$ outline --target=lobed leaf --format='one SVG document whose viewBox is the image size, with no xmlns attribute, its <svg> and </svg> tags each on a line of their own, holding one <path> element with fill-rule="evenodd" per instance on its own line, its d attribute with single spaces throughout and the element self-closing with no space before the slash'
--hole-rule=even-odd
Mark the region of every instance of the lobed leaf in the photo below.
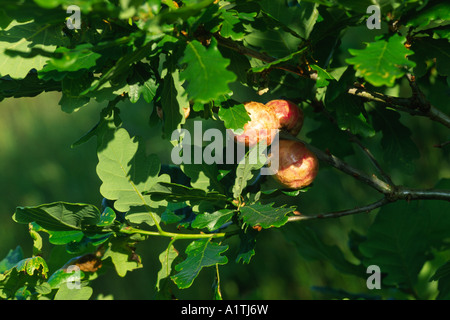
<svg viewBox="0 0 450 320">
<path fill-rule="evenodd" d="M 151 199 L 155 201 L 159 201 L 166 200 L 170 202 L 184 202 L 189 201 L 192 203 L 196 203 L 200 201 L 210 201 L 214 202 L 218 201 L 222 202 L 227 201 L 227 197 L 224 195 L 217 192 L 206 192 L 201 189 L 196 189 L 177 184 L 164 182 L 158 182 L 153 188 L 148 191 L 142 193 L 146 195 L 150 195 Z"/>
<path fill-rule="evenodd" d="M 296 208 L 286 208 L 280 207 L 274 209 L 273 204 L 260 204 L 256 203 L 256 204 L 247 205 L 240 208 L 240 215 L 245 223 L 247 223 L 251 226 L 260 226 L 263 228 L 280 227 L 285 224 L 288 220 L 287 214 L 293 212 Z"/>
<path fill-rule="evenodd" d="M 86 230 L 90 227 L 94 227 L 99 221 L 101 215 L 98 209 L 94 206 L 86 204 L 77 204 L 62 202 L 54 202 L 56 203 L 45 204 L 37 206 L 21 207 L 17 207 L 12 219 L 19 223 L 27 224 L 33 222 L 35 222 L 43 228 L 54 231 L 63 231 Z"/>
<path fill-rule="evenodd" d="M 158 176 L 160 168 L 160 164 L 156 155 L 146 156 L 144 150 L 139 147 L 139 143 L 130 137 L 128 133 L 125 129 L 119 129 L 114 131 L 109 131 L 103 138 L 103 146 L 99 148 L 98 155 L 99 161 L 97 167 L 97 173 L 102 181 L 100 189 L 101 194 L 106 198 L 112 200 L 116 200 L 113 207 L 119 212 L 128 212 L 132 206 L 136 209 L 134 213 L 140 212 L 144 213 L 147 212 L 151 217 L 154 223 L 159 221 L 159 217 L 154 212 L 162 203 L 157 203 L 151 200 L 149 196 L 143 195 L 143 191 L 151 189 L 158 181 L 169 181 L 169 175 Z"/>
<path fill-rule="evenodd" d="M 176 265 L 175 270 L 179 272 L 170 278 L 174 281 L 174 282 L 180 289 L 184 289 L 190 287 L 202 268 L 216 265 L 217 264 L 225 264 L 229 261 L 226 256 L 220 255 L 227 250 L 229 246 L 223 246 L 211 241 L 210 239 L 199 239 L 201 240 L 196 240 L 190 243 L 186 249 L 187 258 L 182 262 Z"/>
<path fill-rule="evenodd" d="M 347 63 L 352 64 L 357 71 L 356 75 L 362 77 L 374 86 L 381 86 L 385 85 L 391 87 L 393 86 L 396 79 L 401 77 L 406 73 L 406 69 L 414 67 L 417 64 L 406 57 L 414 53 L 410 50 L 406 49 L 404 45 L 406 38 L 396 34 L 387 40 L 379 39 L 374 42 L 367 43 L 367 47 L 361 50 L 353 49 L 348 50 L 354 57 L 345 60 Z"/>
<path fill-rule="evenodd" d="M 224 122 L 225 128 L 230 129 L 234 131 L 241 129 L 243 129 L 245 124 L 251 119 L 246 110 L 243 104 L 239 104 L 232 106 L 225 106 L 223 103 L 219 110 L 218 115 L 220 119 Z"/>
<path fill-rule="evenodd" d="M 47 56 L 55 50 L 57 46 L 66 44 L 66 40 L 61 35 L 61 26 L 41 25 L 33 21 L 23 22 L 12 21 L 6 29 L 0 31 L 0 76 L 8 75 L 15 79 L 24 79 L 31 69 L 41 70 L 50 58 Z M 40 50 L 41 54 L 30 55 L 33 49 Z"/>
<path fill-rule="evenodd" d="M 212 41 L 208 48 L 205 48 L 199 41 L 195 40 L 188 43 L 183 57 L 180 62 L 187 65 L 186 69 L 179 75 L 181 79 L 186 81 L 186 89 L 189 98 L 202 103 L 207 103 L 218 98 L 222 95 L 230 92 L 229 84 L 236 80 L 236 75 L 227 69 L 229 63 L 229 59 L 223 58 L 217 47 L 216 41 Z"/>
</svg>

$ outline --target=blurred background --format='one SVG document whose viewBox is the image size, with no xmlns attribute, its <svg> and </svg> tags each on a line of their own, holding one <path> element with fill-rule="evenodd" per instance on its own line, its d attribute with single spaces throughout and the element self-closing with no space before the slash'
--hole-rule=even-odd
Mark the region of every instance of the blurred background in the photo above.
<svg viewBox="0 0 450 320">
<path fill-rule="evenodd" d="M 73 149 L 69 146 L 97 123 L 100 111 L 105 105 L 93 102 L 72 114 L 63 113 L 58 104 L 60 93 L 45 93 L 33 98 L 7 99 L 0 103 L 0 260 L 19 244 L 27 257 L 32 255 L 32 242 L 27 231 L 27 226 L 14 223 L 11 218 L 16 206 L 30 206 L 57 201 L 89 203 L 100 207 L 102 198 L 99 192 L 100 181 L 96 174 L 96 138 Z M 366 294 L 375 299 L 378 294 L 368 290 L 364 279 L 339 273 L 327 260 L 307 260 L 298 250 L 293 240 L 301 225 L 290 224 L 278 230 L 265 230 L 259 235 L 256 246 L 256 254 L 248 265 L 234 263 L 233 258 L 237 248 L 236 238 L 231 240 L 228 252 L 230 263 L 220 267 L 221 287 L 224 299 L 319 299 L 339 296 L 339 290 L 329 294 L 333 289 Z M 399 168 L 386 168 L 392 175 L 397 183 L 420 188 L 432 187 L 440 178 L 450 178 L 449 153 L 432 146 L 445 141 L 445 128 L 426 119 L 404 115 L 401 121 L 412 130 L 414 140 L 420 149 L 421 157 L 414 162 L 415 170 L 407 175 Z M 314 188 L 297 198 L 273 199 L 298 205 L 306 215 L 346 209 L 366 204 L 377 199 L 378 195 L 357 181 L 324 165 L 319 172 Z M 137 252 L 141 256 L 144 268 L 136 270 L 121 278 L 111 269 L 93 282 L 94 298 L 101 295 L 118 299 L 154 299 L 156 276 L 160 268 L 158 256 L 168 245 L 167 239 L 152 238 L 138 245 Z M 349 261 L 358 262 L 349 248 L 348 234 L 352 230 L 364 236 L 377 211 L 367 214 L 362 214 L 342 218 L 307 222 L 301 224 L 310 227 L 325 244 L 338 246 Z M 126 103 L 119 104 L 125 128 L 133 135 L 142 135 L 147 143 L 148 152 L 159 154 L 162 163 L 170 163 L 171 143 L 161 139 L 161 125 L 150 128 L 147 121 L 152 107 L 140 101 L 136 104 Z M 212 285 L 215 274 L 214 267 L 202 271 L 190 289 L 182 290 L 173 289 L 176 297 L 182 299 L 211 299 L 213 295 Z M 364 40 L 370 42 L 373 38 L 362 39 L 368 32 L 359 33 L 357 27 L 345 36 L 343 47 L 362 48 Z M 373 170 L 367 162 L 357 151 L 352 164 L 364 169 Z M 380 136 L 370 140 L 370 146 L 375 156 L 381 158 Z M 307 119 L 302 133 L 312 130 L 319 124 Z M 46 252 L 50 255 L 52 247 L 47 241 L 44 245 Z M 410 94 L 399 90 L 390 94 Z M 306 107 L 305 111 L 307 118 L 311 111 Z M 264 96 L 257 98 L 263 101 L 269 99 Z"/>
</svg>

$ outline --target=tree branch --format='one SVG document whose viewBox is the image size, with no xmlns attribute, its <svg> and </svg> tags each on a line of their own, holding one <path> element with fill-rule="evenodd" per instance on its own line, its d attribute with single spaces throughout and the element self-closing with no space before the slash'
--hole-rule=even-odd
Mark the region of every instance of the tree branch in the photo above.
<svg viewBox="0 0 450 320">
<path fill-rule="evenodd" d="M 361 213 L 368 213 L 390 202 L 386 197 L 385 197 L 375 202 L 365 206 L 346 210 L 314 215 L 301 215 L 291 216 L 288 218 L 288 222 L 300 221 L 317 219 L 336 218 Z"/>
<path fill-rule="evenodd" d="M 356 88 L 356 87 L 348 90 L 347 92 L 352 95 L 357 96 L 366 100 L 380 102 L 386 104 L 395 109 L 406 112 L 412 115 L 417 115 L 427 117 L 432 120 L 438 122 L 442 124 L 448 128 L 450 128 L 450 117 L 438 109 L 426 102 L 425 106 L 421 101 L 422 100 L 414 97 L 408 98 L 402 98 L 390 96 L 379 93 L 369 91 L 363 88 Z"/>
<path fill-rule="evenodd" d="M 392 192 L 391 194 L 387 195 L 381 199 L 365 206 L 340 211 L 311 215 L 297 215 L 288 217 L 288 222 L 292 222 L 318 219 L 337 218 L 349 215 L 364 213 L 368 213 L 384 205 L 401 200 L 405 200 L 409 201 L 416 200 L 439 200 L 450 201 L 450 190 L 443 190 L 431 189 L 427 190 L 421 189 L 412 189 L 401 187 Z"/>
<path fill-rule="evenodd" d="M 315 147 L 301 140 L 296 139 L 304 144 L 316 155 L 318 159 L 327 163 L 339 170 L 349 175 L 371 187 L 381 193 L 385 195 L 390 195 L 392 192 L 394 187 L 387 183 L 381 180 L 374 175 L 370 176 L 353 167 L 344 161 L 329 153 L 326 153 Z"/>
</svg>

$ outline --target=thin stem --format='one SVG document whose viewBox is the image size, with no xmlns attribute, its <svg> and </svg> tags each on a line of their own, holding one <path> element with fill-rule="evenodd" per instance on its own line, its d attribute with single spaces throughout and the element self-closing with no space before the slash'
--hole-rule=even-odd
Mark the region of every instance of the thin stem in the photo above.
<svg viewBox="0 0 450 320">
<path fill-rule="evenodd" d="M 158 236 L 169 237 L 174 240 L 183 239 L 191 239 L 214 238 L 218 238 L 225 237 L 227 233 L 220 233 L 202 234 L 204 233 L 196 234 L 187 234 L 175 233 L 163 231 L 153 231 L 143 230 L 131 227 L 127 227 L 120 230 L 121 233 L 130 234 L 138 234 L 154 236 Z"/>
<path fill-rule="evenodd" d="M 369 176 L 355 168 L 350 165 L 342 160 L 331 154 L 326 153 L 315 147 L 308 144 L 301 140 L 295 139 L 303 143 L 316 155 L 319 160 L 326 162 L 341 171 L 363 182 L 374 189 L 383 194 L 388 195 L 393 191 L 393 186 L 392 186 L 376 177 L 375 175 Z"/>
<path fill-rule="evenodd" d="M 331 218 L 337 218 L 345 216 L 350 215 L 361 213 L 368 213 L 390 202 L 386 197 L 385 197 L 375 202 L 365 206 L 346 210 L 327 213 L 313 215 L 309 215 L 291 216 L 288 218 L 288 222 L 299 221 L 318 219 Z"/>
<path fill-rule="evenodd" d="M 450 201 L 450 190 L 444 190 L 432 189 L 428 190 L 420 189 L 413 189 L 400 187 L 389 195 L 377 201 L 362 207 L 358 207 L 341 211 L 311 215 L 290 216 L 287 222 L 332 218 L 336 218 L 361 213 L 368 213 L 384 205 L 401 200 L 405 200 L 409 201 L 416 200 L 437 200 Z"/>
<path fill-rule="evenodd" d="M 407 200 L 439 200 L 450 201 L 450 190 L 438 189 L 413 189 L 404 187 L 400 187 L 392 194 L 391 198 L 394 200 L 400 199 Z"/>
</svg>

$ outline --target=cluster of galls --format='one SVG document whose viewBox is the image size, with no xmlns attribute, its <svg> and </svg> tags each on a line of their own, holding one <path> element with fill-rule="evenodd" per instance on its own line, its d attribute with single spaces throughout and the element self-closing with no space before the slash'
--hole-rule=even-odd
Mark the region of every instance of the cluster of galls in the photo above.
<svg viewBox="0 0 450 320">
<path fill-rule="evenodd" d="M 302 111 L 295 103 L 285 100 L 273 100 L 265 104 L 254 102 L 249 102 L 244 104 L 251 120 L 245 124 L 243 133 L 235 136 L 236 141 L 251 147 L 262 141 L 269 145 L 272 143 L 278 130 L 284 130 L 294 136 L 298 135 L 303 125 L 304 116 Z M 291 189 L 301 189 L 311 184 L 317 175 L 318 169 L 318 161 L 316 157 L 303 143 L 292 140 L 281 140 L 280 138 L 278 152 L 278 170 L 272 177 L 284 187 Z M 273 156 L 269 154 L 269 161 Z"/>
</svg>

